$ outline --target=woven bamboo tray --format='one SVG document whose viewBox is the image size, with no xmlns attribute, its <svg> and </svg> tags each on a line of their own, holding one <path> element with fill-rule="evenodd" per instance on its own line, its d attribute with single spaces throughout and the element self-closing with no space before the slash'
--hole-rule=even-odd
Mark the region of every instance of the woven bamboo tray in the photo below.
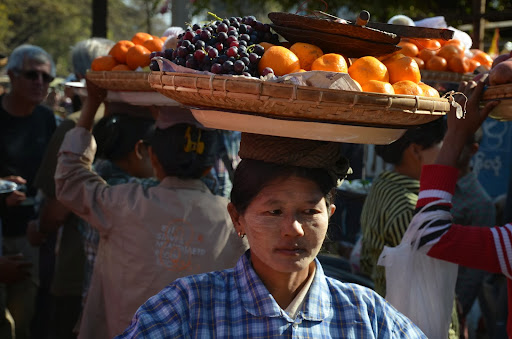
<svg viewBox="0 0 512 339">
<path fill-rule="evenodd" d="M 465 74 L 453 72 L 440 71 L 424 70 L 420 70 L 421 76 L 422 81 L 441 82 L 455 82 L 468 81 L 470 80 L 475 76 L 471 73 L 465 73 Z"/>
<path fill-rule="evenodd" d="M 230 110 L 232 111 L 257 113 L 268 117 L 353 124 L 381 127 L 408 127 L 429 122 L 448 112 L 450 108 L 449 100 L 442 98 L 430 98 L 406 95 L 390 95 L 374 93 L 346 91 L 276 83 L 243 77 L 216 75 L 204 75 L 168 72 L 150 72 L 149 83 L 154 89 L 184 105 L 188 106 Z"/>
<path fill-rule="evenodd" d="M 149 92 L 153 91 L 148 82 L 149 72 L 109 71 L 88 71 L 86 75 L 87 79 L 96 85 L 104 89 L 115 91 L 130 91 Z"/>
<path fill-rule="evenodd" d="M 482 98 L 484 100 L 505 99 L 512 99 L 512 84 L 502 84 L 504 85 L 500 85 L 490 86 L 486 88 Z"/>
<path fill-rule="evenodd" d="M 499 85 L 491 86 L 487 87 L 482 97 L 483 104 L 484 103 L 491 100 L 500 100 L 500 104 L 491 111 L 489 116 L 495 119 L 502 121 L 512 121 L 512 84 L 505 84 L 503 85 Z"/>
</svg>

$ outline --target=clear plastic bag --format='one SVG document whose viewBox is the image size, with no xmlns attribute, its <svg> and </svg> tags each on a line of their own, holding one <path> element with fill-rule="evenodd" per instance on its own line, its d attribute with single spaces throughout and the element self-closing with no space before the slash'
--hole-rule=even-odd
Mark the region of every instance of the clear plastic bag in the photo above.
<svg viewBox="0 0 512 339">
<path fill-rule="evenodd" d="M 398 247 L 385 247 L 378 260 L 378 265 L 385 266 L 386 274 L 386 299 L 399 311 L 405 315 L 422 330 L 428 338 L 447 338 L 450 324 L 455 292 L 455 286 L 457 277 L 458 265 L 429 257 L 425 254 L 431 247 L 425 246 L 418 249 L 419 241 L 424 230 L 428 229 L 428 226 L 421 228 L 423 222 L 413 220 Z"/>
</svg>

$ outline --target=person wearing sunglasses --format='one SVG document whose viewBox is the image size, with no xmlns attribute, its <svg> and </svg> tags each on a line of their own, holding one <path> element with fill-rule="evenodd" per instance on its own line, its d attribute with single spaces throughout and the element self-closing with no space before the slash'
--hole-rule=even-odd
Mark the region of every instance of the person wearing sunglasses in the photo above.
<svg viewBox="0 0 512 339">
<path fill-rule="evenodd" d="M 32 45 L 21 45 L 13 50 L 9 57 L 6 70 L 10 80 L 10 91 L 0 97 L 0 177 L 19 176 L 26 180 L 26 198 L 23 203 L 16 206 L 0 205 L 0 217 L 2 221 L 3 251 L 4 255 L 16 255 L 21 253 L 26 260 L 32 263 L 31 276 L 7 287 L 0 287 L 0 338 L 10 338 L 10 334 L 4 337 L 2 333 L 10 333 L 10 323 L 5 319 L 4 309 L 8 308 L 14 320 L 16 338 L 30 338 L 30 325 L 34 312 L 35 300 L 38 288 L 38 249 L 31 246 L 26 236 L 27 227 L 30 221 L 36 219 L 38 205 L 36 197 L 37 189 L 32 184 L 48 143 L 56 127 L 56 121 L 52 110 L 41 104 L 46 97 L 50 83 L 55 75 L 55 67 L 52 57 L 42 48 Z"/>
</svg>

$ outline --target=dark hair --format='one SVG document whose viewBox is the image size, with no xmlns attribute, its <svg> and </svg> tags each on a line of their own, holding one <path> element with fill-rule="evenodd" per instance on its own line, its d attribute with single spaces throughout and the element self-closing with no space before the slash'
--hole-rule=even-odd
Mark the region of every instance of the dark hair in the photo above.
<svg viewBox="0 0 512 339">
<path fill-rule="evenodd" d="M 155 124 L 154 120 L 150 118 L 136 117 L 124 114 L 114 114 L 102 118 L 96 124 L 93 129 L 93 133 L 98 145 L 96 157 L 114 161 L 124 158 L 132 151 L 139 140 L 146 140 L 151 137 L 155 129 Z"/>
<path fill-rule="evenodd" d="M 376 145 L 375 150 L 376 154 L 383 158 L 385 162 L 397 165 L 401 163 L 404 152 L 410 144 L 416 144 L 422 146 L 425 150 L 439 143 L 443 140 L 446 130 L 446 122 L 444 118 L 440 118 L 431 122 L 408 129 L 402 137 L 388 145 Z"/>
<path fill-rule="evenodd" d="M 218 133 L 214 130 L 206 130 L 200 129 L 193 125 L 182 123 L 163 129 L 157 128 L 150 141 L 151 146 L 167 176 L 173 176 L 181 178 L 200 178 L 207 170 L 213 166 L 216 158 L 215 150 L 217 149 Z"/>
<path fill-rule="evenodd" d="M 326 170 L 283 165 L 250 159 L 242 159 L 235 171 L 230 200 L 235 207 L 239 214 L 243 214 L 251 202 L 258 194 L 261 190 L 273 180 L 279 178 L 286 178 L 294 175 L 303 178 L 308 179 L 316 183 L 324 196 L 328 207 L 334 201 L 334 188 L 332 179 Z"/>
</svg>

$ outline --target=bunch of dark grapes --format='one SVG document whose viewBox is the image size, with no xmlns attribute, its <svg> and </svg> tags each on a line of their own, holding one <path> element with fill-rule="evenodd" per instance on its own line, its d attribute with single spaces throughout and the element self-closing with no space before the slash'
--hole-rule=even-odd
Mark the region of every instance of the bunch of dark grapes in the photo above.
<svg viewBox="0 0 512 339">
<path fill-rule="evenodd" d="M 186 33 L 180 34 L 176 49 L 167 49 L 163 53 L 157 52 L 151 56 L 163 56 L 178 65 L 197 70 L 211 72 L 217 74 L 227 74 L 259 77 L 258 66 L 259 61 L 265 50 L 259 43 L 264 42 L 279 44 L 278 35 L 272 33 L 269 25 L 256 20 L 254 16 L 234 17 L 209 23 L 202 26 L 195 24 L 187 29 Z M 153 70 L 158 70 L 158 65 L 153 62 L 150 67 Z M 264 73 L 271 71 L 266 69 Z"/>
</svg>

